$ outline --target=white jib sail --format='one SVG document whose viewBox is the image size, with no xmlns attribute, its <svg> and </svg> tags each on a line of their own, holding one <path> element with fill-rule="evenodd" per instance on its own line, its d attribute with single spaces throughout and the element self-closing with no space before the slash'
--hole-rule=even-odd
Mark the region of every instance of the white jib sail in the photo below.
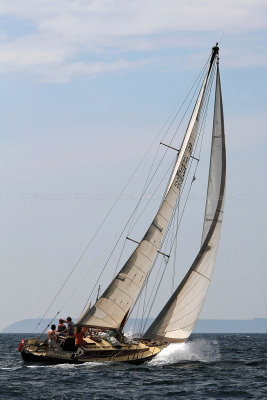
<svg viewBox="0 0 267 400">
<path fill-rule="evenodd" d="M 214 59 L 214 55 L 211 60 L 211 64 L 203 82 L 200 92 L 179 153 L 172 173 L 170 183 L 164 199 L 152 223 L 141 241 L 121 270 L 103 294 L 92 308 L 86 310 L 76 323 L 80 325 L 107 328 L 118 329 L 122 321 L 135 300 L 144 282 L 148 272 L 158 251 L 159 246 L 172 214 L 177 198 L 178 198 L 195 140 L 198 126 L 198 121 L 210 71 Z"/>
<path fill-rule="evenodd" d="M 225 143 L 223 112 L 219 71 L 219 67 L 217 65 L 217 73 L 212 141 L 209 177 L 205 215 L 203 229 L 201 248 L 194 262 L 183 280 L 160 313 L 145 334 L 143 338 L 150 339 L 157 339 L 172 342 L 182 342 L 186 340 L 191 333 L 198 318 L 204 302 L 214 267 L 216 257 L 220 234 L 224 203 L 226 168 Z"/>
</svg>

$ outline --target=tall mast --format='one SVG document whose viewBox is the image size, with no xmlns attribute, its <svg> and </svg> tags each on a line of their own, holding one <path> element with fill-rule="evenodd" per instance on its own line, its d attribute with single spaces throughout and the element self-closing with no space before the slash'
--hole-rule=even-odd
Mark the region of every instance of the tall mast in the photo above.
<svg viewBox="0 0 267 400">
<path fill-rule="evenodd" d="M 189 123 L 179 152 L 175 163 L 164 199 L 154 219 L 148 229 L 143 238 L 118 274 L 92 308 L 87 308 L 77 322 L 79 325 L 90 326 L 109 329 L 120 329 L 121 324 L 136 298 L 144 282 L 154 260 L 167 227 L 172 215 L 176 202 L 180 194 L 180 191 L 194 145 L 198 130 L 201 110 L 208 80 L 218 49 L 217 44 L 212 50 L 210 63 L 203 82 Z"/>
<path fill-rule="evenodd" d="M 204 221 L 201 247 L 197 256 L 188 272 L 178 287 L 145 334 L 144 339 L 157 339 L 172 342 L 184 342 L 190 335 L 200 314 L 207 292 L 214 267 L 220 235 L 224 204 L 226 175 L 226 165 L 225 140 L 223 110 L 220 79 L 218 61 L 217 63 L 217 73 L 215 95 L 214 117 L 212 139 L 207 197 Z"/>
</svg>

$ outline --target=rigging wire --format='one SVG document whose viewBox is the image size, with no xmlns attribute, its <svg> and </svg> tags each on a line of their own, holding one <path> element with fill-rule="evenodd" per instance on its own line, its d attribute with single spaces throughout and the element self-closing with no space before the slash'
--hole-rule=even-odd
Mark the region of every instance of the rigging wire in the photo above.
<svg viewBox="0 0 267 400">
<path fill-rule="evenodd" d="M 175 132 L 170 142 L 169 141 L 169 146 L 171 145 L 180 127 L 182 122 L 186 115 L 193 100 L 193 97 L 192 98 L 182 118 L 182 120 L 181 122 L 175 131 Z M 141 213 L 133 225 L 131 232 L 132 231 L 138 222 L 144 212 L 146 208 L 150 202 L 151 199 L 149 199 L 147 203 Z M 164 153 L 154 174 L 152 178 L 153 178 L 164 158 L 168 150 L 168 148 L 167 148 Z M 164 194 L 163 194 L 161 202 L 161 204 L 165 197 Z M 198 85 L 195 91 L 193 96 L 194 96 L 195 95 L 199 85 Z M 159 186 L 160 186 L 162 181 L 158 184 L 157 190 Z M 167 189 L 168 185 L 168 183 L 166 186 Z M 154 190 L 154 192 L 153 195 L 155 192 Z"/>
<path fill-rule="evenodd" d="M 208 106 L 211 90 L 212 85 L 215 71 L 215 67 L 214 66 L 207 86 L 207 91 L 203 103 L 203 109 L 201 110 L 202 120 L 200 128 L 197 137 L 194 153 L 195 154 L 198 144 L 200 136 L 201 138 L 200 143 L 199 154 L 200 154 L 202 146 L 203 139 L 205 127 Z M 177 237 L 178 231 L 184 212 L 194 180 L 195 180 L 195 174 L 198 166 L 197 162 L 194 172 L 193 177 L 187 195 L 185 203 L 181 214 L 179 223 L 178 223 L 175 236 L 175 240 L 173 240 L 170 252 L 171 253 L 173 246 L 177 241 Z M 147 320 L 150 314 L 161 283 L 167 267 L 168 261 L 166 261 L 165 267 L 163 271 L 156 291 L 151 302 L 151 305 L 144 324 L 141 330 L 143 330 L 147 322 Z M 142 320 L 144 319 L 144 314 Z M 174 214 L 177 211 L 175 210 Z M 172 223 L 172 221 L 169 222 Z M 153 294 L 153 289 L 152 292 Z M 152 294 L 151 297 L 152 299 Z"/>
<path fill-rule="evenodd" d="M 153 194 L 148 201 L 146 205 L 139 216 L 138 216 L 137 220 L 133 223 L 134 217 L 136 214 L 140 203 L 145 193 L 150 185 L 165 157 L 169 149 L 168 147 L 167 147 L 152 176 L 149 181 L 149 177 L 152 172 L 155 162 L 161 143 L 158 146 L 158 147 L 151 166 L 147 177 L 138 203 L 131 215 L 132 222 L 130 224 L 127 236 L 130 234 L 138 222 L 143 213 L 150 202 L 157 189 L 161 186 L 162 180 L 161 180 Z M 169 146 L 171 145 L 174 139 L 177 134 L 180 127 L 191 104 L 203 77 L 208 60 L 205 65 L 202 69 L 200 73 L 195 81 L 195 85 L 198 80 L 198 83 L 192 96 L 187 108 L 184 113 L 177 128 L 176 129 L 168 145 Z M 163 141 L 178 115 L 190 94 L 194 86 L 192 86 L 188 94 L 182 103 L 171 122 L 161 140 L 161 142 Z M 125 249 L 126 239 L 125 239 L 114 273 L 114 277 L 115 277 L 124 249 Z M 162 202 L 164 198 L 164 194 L 162 198 Z"/>
<path fill-rule="evenodd" d="M 93 242 L 114 208 L 118 202 L 121 198 L 126 189 L 150 151 L 158 139 L 166 125 L 170 119 L 173 112 L 172 112 L 167 120 L 163 125 L 161 129 L 152 143 L 148 148 L 143 157 L 137 166 L 124 186 L 118 197 L 114 202 L 110 209 L 101 222 L 98 228 L 91 238 L 87 245 L 63 282 L 63 283 L 56 294 L 52 299 L 37 325 L 35 329 L 37 329 L 48 312 L 51 308 L 55 301 L 58 297 L 74 272 L 80 263 L 82 259 Z M 167 134 L 170 128 L 174 122 L 187 98 L 189 96 L 194 85 L 193 84 L 190 90 L 181 106 L 175 114 L 172 120 L 163 137 L 164 139 Z M 197 81 L 204 70 L 210 59 L 208 59 L 201 71 L 198 75 L 195 81 Z M 147 184 L 148 178 L 147 179 L 144 188 L 146 187 L 145 192 L 150 184 Z M 151 167 L 149 174 L 153 170 L 154 160 Z M 102 271 L 97 282 L 98 283 L 101 276 L 102 276 Z M 177 129 L 174 136 L 176 135 L 178 128 Z M 170 143 L 171 144 L 173 139 L 172 139 Z M 166 152 L 169 150 L 167 148 Z M 156 174 L 154 172 L 153 176 Z M 59 311 L 56 316 L 58 315 Z"/>
<path fill-rule="evenodd" d="M 208 113 L 205 113 L 203 121 L 204 126 L 205 127 L 206 120 L 207 114 Z M 203 134 L 202 133 L 201 144 L 200 142 L 200 147 L 202 147 L 203 138 Z M 212 79 L 213 79 L 215 72 L 215 67 L 214 65 L 213 75 Z M 211 90 L 208 94 L 209 98 L 210 96 Z M 175 319 L 174 323 L 178 321 L 180 319 L 176 320 Z M 189 313 L 185 315 L 185 318 L 188 314 L 189 315 Z M 204 130 L 204 129 L 203 127 L 203 132 Z M 173 317 L 175 315 L 174 313 Z M 207 101 L 208 103 L 208 100 Z"/>
<path fill-rule="evenodd" d="M 146 279 L 142 288 L 129 314 L 129 316 L 130 316 L 136 305 L 138 301 L 140 302 L 144 287 L 145 286 L 146 288 L 145 293 L 147 290 L 147 285 L 151 275 L 154 270 L 155 266 L 156 266 L 159 255 L 160 254 L 157 254 L 155 260 L 154 260 L 150 269 L 147 275 Z M 159 265 L 157 274 L 155 280 L 154 285 L 152 289 L 152 294 L 155 289 L 156 285 L 163 262 L 165 258 L 163 257 Z M 168 230 L 170 229 L 171 223 L 171 221 L 168 225 L 161 244 L 160 250 L 161 250 L 166 238 L 168 235 Z M 143 312 L 143 317 L 146 310 L 149 304 L 147 304 L 145 309 Z M 139 326 L 139 331 L 141 331 L 140 325 L 142 324 L 142 320 L 141 319 Z M 171 217 L 171 219 L 174 218 L 174 213 Z M 144 310 L 145 302 L 144 304 L 143 308 Z M 150 299 L 151 297 L 153 295 L 150 295 Z M 174 206 L 177 207 L 177 206 L 178 205 Z M 136 318 L 137 320 L 137 315 Z"/>
<path fill-rule="evenodd" d="M 224 32 L 223 30 L 221 37 L 219 41 L 219 47 L 220 47 L 224 36 Z"/>
<path fill-rule="evenodd" d="M 89 303 L 93 293 L 101 278 L 115 250 L 127 227 L 129 222 L 130 222 L 131 216 L 130 216 L 126 224 L 125 225 L 123 230 L 119 236 L 114 246 L 105 263 L 91 292 L 81 313 L 82 315 L 88 304 Z M 134 208 L 137 208 L 141 200 L 140 198 L 139 201 L 136 207 Z M 163 176 L 162 181 L 164 178 Z"/>
<path fill-rule="evenodd" d="M 93 292 L 95 288 L 102 276 L 117 246 L 127 227 L 140 204 L 143 198 L 145 193 L 150 185 L 158 170 L 169 149 L 167 148 L 164 153 L 157 166 L 157 167 L 149 181 L 146 179 L 146 184 L 136 206 L 127 221 L 122 231 L 103 268 L 101 271 L 93 289 L 83 309 L 82 314 L 86 308 L 86 307 L 89 302 Z M 197 78 L 199 82 L 198 83 L 191 98 L 191 100 L 184 114 L 180 123 L 176 129 L 174 134 L 169 144 L 170 145 L 173 141 L 191 104 L 199 86 L 200 85 L 202 76 L 204 75 L 205 69 L 210 59 L 208 59 Z M 173 123 L 176 117 L 180 111 L 186 100 L 184 100 L 181 107 L 176 114 L 167 130 L 168 130 Z M 140 215 L 132 228 L 133 229 L 140 217 Z M 189 93 L 186 98 L 187 98 L 193 89 L 191 88 Z M 114 275 L 115 276 L 118 264 L 117 264 Z M 167 135 L 165 134 L 163 138 Z M 156 142 L 154 140 L 153 144 Z M 125 243 L 123 247 L 124 250 Z M 121 258 L 122 251 L 120 256 Z M 196 80 L 195 83 L 196 85 Z M 143 161 L 144 157 L 142 160 Z"/>
<path fill-rule="evenodd" d="M 197 87 L 185 112 L 183 116 L 183 120 L 188 110 L 190 105 L 192 102 L 195 95 L 200 82 L 199 83 Z M 136 226 L 136 224 L 140 218 L 148 204 L 149 204 L 150 200 L 149 200 L 142 211 L 135 223 Z M 141 295 L 137 297 L 136 301 L 133 306 L 132 309 L 133 310 L 137 301 L 139 300 L 142 294 L 142 289 L 139 294 Z M 174 134 L 172 139 L 170 143 L 171 144 L 177 132 L 179 127 L 180 127 L 181 123 L 180 123 Z M 157 256 L 149 272 L 147 277 L 149 277 L 154 265 L 157 258 Z M 168 226 L 167 229 L 165 233 L 165 237 L 166 239 L 166 237 L 168 230 Z M 163 244 L 165 239 L 164 238 L 163 239 L 160 248 L 161 248 Z M 130 312 L 128 315 L 128 319 L 130 317 L 131 311 Z M 190 159 L 190 164 L 191 166 L 192 159 Z M 165 157 L 163 157 L 160 162 L 162 162 L 163 158 Z M 164 195 L 162 200 L 163 202 L 164 197 Z M 165 156 L 166 152 L 165 152 L 164 156 Z M 204 70 L 203 73 L 204 75 Z M 187 175 L 188 177 L 188 172 Z M 185 180 L 186 182 L 186 179 Z M 156 189 L 157 191 L 157 188 Z M 173 216 L 172 217 L 173 219 Z"/>
<path fill-rule="evenodd" d="M 174 290 L 175 280 L 176 265 L 177 255 L 177 250 L 178 242 L 179 241 L 175 240 L 175 235 L 174 237 L 175 243 L 174 255 L 173 264 L 172 278 L 171 289 L 171 294 L 172 294 Z M 177 209 L 175 212 L 176 214 L 175 221 L 178 221 L 179 219 L 179 212 L 180 206 L 180 202 L 178 199 L 178 204 Z M 173 223 L 173 232 L 174 230 L 175 232 L 175 227 Z M 173 233 L 173 235 L 174 235 L 174 231 Z"/>
<path fill-rule="evenodd" d="M 78 290 L 85 281 L 90 274 L 91 274 L 91 270 L 89 270 L 86 275 L 82 278 L 76 287 L 72 292 L 71 294 L 67 296 L 67 298 L 63 304 L 60 308 L 60 310 L 63 310 L 67 304 L 73 296 Z M 116 235 L 115 238 L 113 238 L 111 242 L 104 252 L 100 256 L 93 264 L 92 269 L 98 264 L 102 263 L 106 256 L 106 253 L 112 248 L 113 248 L 113 243 L 114 239 L 117 239 Z M 112 247 L 111 246 L 112 244 Z M 93 293 L 92 294 L 93 296 Z"/>
<path fill-rule="evenodd" d="M 191 164 L 193 163 L 191 162 L 188 169 L 188 173 L 187 176 L 188 176 L 190 168 L 191 168 Z M 154 264 L 153 262 L 153 264 L 149 274 L 148 275 L 149 278 L 150 274 L 152 271 Z M 195 179 L 195 173 L 192 181 L 191 184 L 192 187 L 192 184 Z M 160 247 L 162 247 L 164 240 L 165 242 L 165 238 L 164 239 L 163 237 L 162 244 Z M 207 86 L 207 90 L 208 89 L 206 93 L 208 92 L 209 88 L 209 83 Z M 168 229 L 167 228 L 165 235 L 166 238 L 167 233 Z M 136 300 L 138 301 L 140 296 L 141 296 L 141 292 L 140 295 Z M 200 129 L 197 131 L 201 132 L 201 126 Z M 205 104 L 205 100 L 203 103 L 203 107 Z M 211 82 L 211 79 L 209 79 L 209 82 Z M 165 265 L 164 272 L 166 268 L 166 266 Z M 134 308 L 136 303 L 135 303 L 133 307 Z M 156 292 L 155 296 L 157 294 L 157 290 Z M 185 187 L 185 182 L 184 185 L 183 187 Z M 200 111 L 200 115 L 202 114 Z M 207 96 L 206 94 L 205 99 Z M 196 150 L 196 145 L 195 148 Z M 196 151 L 195 149 L 194 152 Z M 192 159 L 190 160 L 192 161 Z M 199 135 L 198 136 L 199 138 Z M 198 144 L 198 141 L 197 142 Z M 182 189 L 183 191 L 183 188 Z M 157 282 L 157 279 L 156 280 Z M 153 293 L 153 290 L 152 291 Z"/>
</svg>

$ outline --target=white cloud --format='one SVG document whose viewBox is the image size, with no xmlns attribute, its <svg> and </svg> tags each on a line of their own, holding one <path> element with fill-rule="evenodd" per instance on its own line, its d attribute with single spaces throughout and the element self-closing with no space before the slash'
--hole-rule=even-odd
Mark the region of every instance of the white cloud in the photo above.
<svg viewBox="0 0 267 400">
<path fill-rule="evenodd" d="M 21 0 L 2 0 L 0 4 L 0 14 L 13 16 L 36 21 L 40 28 L 47 29 L 75 38 L 80 38 L 89 33 L 97 35 L 106 34 L 118 36 L 131 35 L 144 35 L 174 31 L 185 30 L 201 31 L 204 29 L 208 31 L 222 29 L 241 30 L 245 31 L 266 28 L 265 12 L 267 7 L 266 0 L 225 0 L 222 4 L 221 0 L 196 0 L 188 2 L 187 0 L 167 0 L 163 2 L 159 0 L 97 0 L 44 0 L 37 2 L 33 0 L 24 0 L 22 4 Z"/>
<path fill-rule="evenodd" d="M 106 63 L 102 62 L 89 63 L 77 62 L 67 64 L 58 68 L 52 68 L 43 72 L 42 68 L 39 74 L 41 76 L 41 80 L 45 82 L 55 82 L 62 83 L 69 82 L 72 77 L 76 75 L 86 75 L 90 77 L 93 77 L 100 73 L 107 72 L 113 72 L 123 70 L 133 69 L 142 67 L 149 62 L 145 60 L 134 62 L 129 62 L 124 59 L 120 59 L 113 62 Z"/>
<path fill-rule="evenodd" d="M 213 42 L 220 37 L 223 31 L 230 37 L 266 29 L 267 2 L 263 0 L 227 0 L 223 2 L 216 0 L 187 1 L 161 0 L 46 0 L 39 1 L 30 0 L 1 0 L 0 5 L 0 14 L 2 18 L 8 17 L 16 21 L 22 21 L 29 27 L 14 35 L 4 31 L 0 36 L 0 67 L 2 72 L 23 68 L 52 81 L 67 82 L 74 74 L 88 74 L 92 76 L 99 73 L 144 65 L 149 57 L 154 58 L 153 52 L 162 49 L 173 48 L 177 50 L 190 46 L 207 47 L 207 37 Z M 238 50 L 241 65 L 253 59 L 247 56 L 251 53 L 244 40 Z M 267 65 L 266 57 L 254 43 L 253 64 Z M 229 43 L 229 54 L 235 45 Z M 127 62 L 124 52 L 129 53 Z M 130 61 L 131 56 L 139 60 Z M 109 61 L 103 58 L 108 55 Z"/>
</svg>

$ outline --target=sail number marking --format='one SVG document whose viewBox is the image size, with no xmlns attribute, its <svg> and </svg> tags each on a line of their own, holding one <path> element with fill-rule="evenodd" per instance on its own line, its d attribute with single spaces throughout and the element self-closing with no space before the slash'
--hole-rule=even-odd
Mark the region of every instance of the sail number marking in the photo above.
<svg viewBox="0 0 267 400">
<path fill-rule="evenodd" d="M 182 161 L 178 170 L 177 169 L 176 177 L 174 185 L 176 187 L 179 189 L 181 187 L 183 180 L 188 164 L 189 159 L 193 148 L 193 144 L 190 142 L 189 142 L 184 155 Z"/>
</svg>

